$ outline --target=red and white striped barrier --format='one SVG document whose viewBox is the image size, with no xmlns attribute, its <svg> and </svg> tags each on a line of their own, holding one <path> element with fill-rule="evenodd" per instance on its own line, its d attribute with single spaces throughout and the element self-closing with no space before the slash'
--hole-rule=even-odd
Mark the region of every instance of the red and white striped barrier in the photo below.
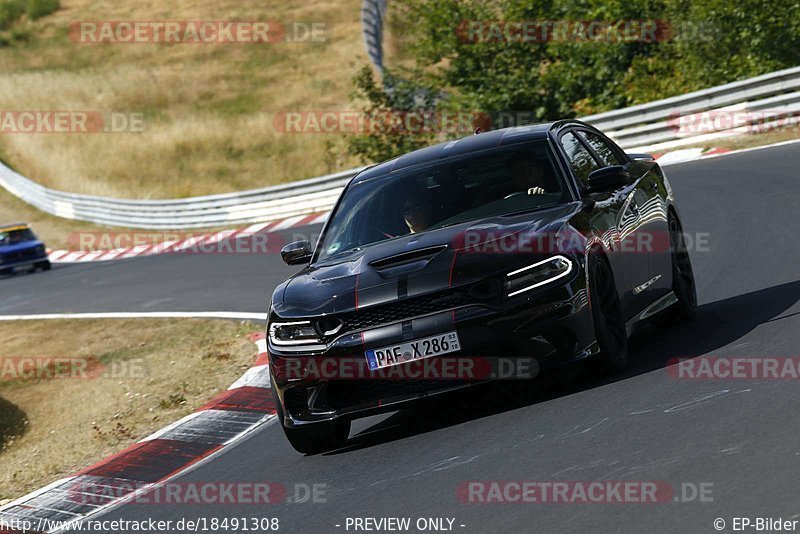
<svg viewBox="0 0 800 534">
<path fill-rule="evenodd" d="M 224 240 L 241 238 L 257 234 L 264 234 L 323 223 L 327 219 L 329 212 L 302 215 L 274 221 L 254 224 L 245 228 L 191 236 L 184 239 L 110 250 L 84 251 L 57 250 L 48 252 L 51 263 L 79 263 L 128 259 L 137 257 L 179 252 L 194 247 L 204 247 Z"/>
</svg>

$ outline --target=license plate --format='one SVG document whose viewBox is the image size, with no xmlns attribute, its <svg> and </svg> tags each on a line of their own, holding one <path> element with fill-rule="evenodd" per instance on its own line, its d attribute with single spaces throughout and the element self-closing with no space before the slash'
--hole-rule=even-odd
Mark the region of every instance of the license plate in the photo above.
<svg viewBox="0 0 800 534">
<path fill-rule="evenodd" d="M 436 356 L 453 352 L 460 350 L 460 342 L 456 332 L 450 332 L 378 349 L 368 350 L 365 353 L 369 368 L 373 370 L 402 364 L 412 361 Z"/>
</svg>

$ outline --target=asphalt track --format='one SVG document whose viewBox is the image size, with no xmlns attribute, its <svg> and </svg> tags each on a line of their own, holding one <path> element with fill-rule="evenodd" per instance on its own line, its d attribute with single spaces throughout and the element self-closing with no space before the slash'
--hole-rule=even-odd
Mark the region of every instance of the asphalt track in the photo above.
<svg viewBox="0 0 800 534">
<path fill-rule="evenodd" d="M 51 272 L 0 277 L 0 314 L 116 312 L 147 312 L 162 311 L 183 312 L 230 311 L 266 313 L 272 288 L 298 269 L 284 265 L 277 253 L 281 245 L 296 239 L 317 239 L 321 224 L 267 234 L 266 241 L 256 242 L 244 240 L 238 248 L 224 246 L 210 247 L 211 253 L 175 253 L 107 262 L 95 262 L 72 264 L 54 264 Z"/>
<path fill-rule="evenodd" d="M 630 372 L 610 378 L 597 377 L 588 366 L 575 366 L 546 374 L 531 383 L 497 383 L 441 398 L 421 409 L 364 420 L 355 425 L 347 449 L 305 458 L 291 450 L 276 424 L 266 426 L 236 447 L 180 477 L 180 482 L 275 481 L 292 490 L 295 484 L 327 484 L 324 503 L 282 503 L 269 506 L 214 506 L 129 504 L 107 513 L 103 519 L 171 519 L 207 517 L 278 517 L 282 532 L 344 532 L 347 517 L 454 517 L 456 532 L 716 532 L 713 521 L 723 517 L 730 533 L 732 517 L 799 518 L 797 474 L 800 470 L 800 436 L 797 413 L 800 402 L 800 383 L 796 380 L 676 380 L 665 369 L 670 358 L 699 355 L 777 357 L 800 356 L 800 251 L 798 245 L 800 147 L 791 145 L 670 166 L 666 168 L 678 198 L 686 233 L 707 236 L 708 250 L 692 251 L 701 307 L 696 321 L 667 328 L 645 327 L 634 336 L 630 351 L 636 362 Z M 197 257 L 166 256 L 142 258 L 118 263 L 58 267 L 49 273 L 0 280 L 0 313 L 50 313 L 58 311 L 122 311 L 235 309 L 245 311 L 262 311 L 272 286 L 289 272 L 276 257 L 230 255 Z M 624 480 L 665 481 L 672 485 L 712 483 L 713 502 L 669 502 L 658 504 L 465 504 L 456 495 L 458 484 L 473 480 L 520 480 L 557 481 Z"/>
</svg>

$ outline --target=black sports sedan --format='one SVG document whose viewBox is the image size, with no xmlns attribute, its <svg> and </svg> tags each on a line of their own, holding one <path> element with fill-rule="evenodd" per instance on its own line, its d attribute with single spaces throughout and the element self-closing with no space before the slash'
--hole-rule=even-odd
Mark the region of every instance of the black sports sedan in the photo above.
<svg viewBox="0 0 800 534">
<path fill-rule="evenodd" d="M 636 324 L 663 311 L 666 316 L 691 317 L 696 309 L 693 274 L 672 189 L 661 168 L 649 155 L 628 155 L 597 129 L 573 119 L 551 123 L 502 129 L 428 147 L 369 168 L 352 179 L 337 202 L 314 248 L 307 240 L 287 245 L 281 253 L 285 262 L 306 267 L 274 289 L 267 328 L 272 380 L 279 418 L 294 449 L 308 454 L 342 445 L 348 437 L 351 419 L 396 409 L 418 399 L 485 380 L 531 376 L 537 369 L 590 358 L 615 371 L 628 364 L 627 340 Z"/>
</svg>

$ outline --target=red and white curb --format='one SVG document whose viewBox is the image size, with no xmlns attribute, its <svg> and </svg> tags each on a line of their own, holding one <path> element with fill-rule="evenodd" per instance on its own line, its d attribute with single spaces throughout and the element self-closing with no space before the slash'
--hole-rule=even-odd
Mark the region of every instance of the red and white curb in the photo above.
<svg viewBox="0 0 800 534">
<path fill-rule="evenodd" d="M 264 234 L 323 223 L 327 219 L 329 212 L 294 216 L 286 219 L 254 224 L 242 229 L 228 230 L 205 234 L 193 235 L 184 239 L 110 250 L 84 251 L 57 250 L 48 252 L 49 258 L 52 263 L 77 263 L 118 260 L 169 253 L 175 253 L 198 247 L 202 247 L 230 239 L 237 239 L 259 234 Z"/>
<path fill-rule="evenodd" d="M 259 332 L 249 338 L 256 343 L 259 352 L 255 365 L 229 388 L 194 413 L 145 438 L 127 449 L 71 476 L 60 480 L 0 508 L 0 534 L 22 534 L 8 525 L 27 525 L 31 532 L 54 532 L 73 528 L 77 522 L 135 499 L 218 455 L 256 429 L 275 420 L 276 410 L 272 395 L 265 335 Z"/>
<path fill-rule="evenodd" d="M 687 162 L 696 160 L 711 156 L 722 154 L 730 152 L 730 149 L 718 148 L 705 149 L 703 148 L 686 148 L 663 153 L 657 153 L 653 154 L 654 158 L 661 165 L 667 165 Z"/>
</svg>

